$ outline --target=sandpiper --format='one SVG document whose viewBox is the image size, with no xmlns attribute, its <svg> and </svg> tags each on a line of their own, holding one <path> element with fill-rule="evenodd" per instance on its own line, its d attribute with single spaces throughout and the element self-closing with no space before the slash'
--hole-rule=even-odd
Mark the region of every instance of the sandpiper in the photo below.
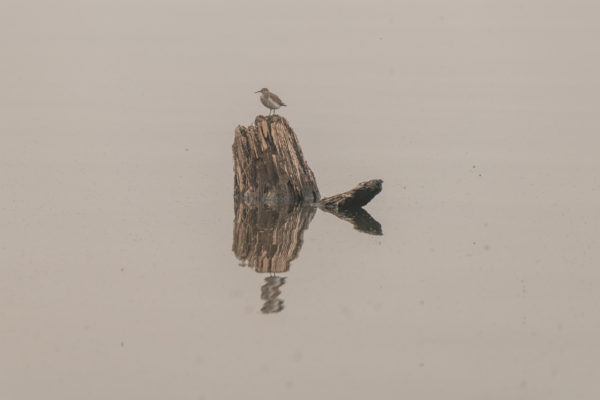
<svg viewBox="0 0 600 400">
<path fill-rule="evenodd" d="M 261 93 L 260 100 L 264 106 L 270 109 L 269 116 L 272 110 L 275 114 L 275 110 L 280 108 L 282 106 L 286 106 L 278 96 L 271 92 L 266 88 L 264 88 L 254 93 Z"/>
</svg>

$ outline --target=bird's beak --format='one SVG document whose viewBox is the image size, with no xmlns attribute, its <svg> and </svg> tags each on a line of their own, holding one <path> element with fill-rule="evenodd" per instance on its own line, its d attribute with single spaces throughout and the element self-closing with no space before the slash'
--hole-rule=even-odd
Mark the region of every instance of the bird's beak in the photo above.
<svg viewBox="0 0 600 400">
<path fill-rule="evenodd" d="M 256 91 L 255 93 L 260 93 L 260 91 Z"/>
</svg>

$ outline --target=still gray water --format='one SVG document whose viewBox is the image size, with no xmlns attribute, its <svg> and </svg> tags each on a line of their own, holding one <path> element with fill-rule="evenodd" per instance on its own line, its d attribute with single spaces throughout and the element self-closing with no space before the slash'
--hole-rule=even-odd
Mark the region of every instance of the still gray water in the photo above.
<svg viewBox="0 0 600 400">
<path fill-rule="evenodd" d="M 295 2 L 75 1 L 5 2 L 0 6 L 0 71 L 0 236 L 0 399 L 399 399 L 598 399 L 600 246 L 599 71 L 597 4 L 581 1 L 453 1 Z M 269 87 L 288 105 L 278 110 L 293 126 L 323 196 L 340 193 L 367 179 L 384 179 L 383 190 L 365 209 L 381 231 L 357 230 L 352 224 L 315 208 L 235 212 L 231 147 L 235 126 L 252 124 L 256 115 L 268 113 L 254 91 Z M 278 271 L 256 268 L 277 256 Z"/>
</svg>

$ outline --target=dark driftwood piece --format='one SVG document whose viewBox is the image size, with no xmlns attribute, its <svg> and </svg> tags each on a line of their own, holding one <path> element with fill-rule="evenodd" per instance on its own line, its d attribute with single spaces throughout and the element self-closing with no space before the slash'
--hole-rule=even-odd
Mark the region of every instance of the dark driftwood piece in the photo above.
<svg viewBox="0 0 600 400">
<path fill-rule="evenodd" d="M 383 180 L 378 179 L 360 183 L 354 188 L 346 192 L 322 199 L 318 204 L 320 207 L 328 209 L 357 209 L 363 207 L 374 197 L 381 192 Z"/>
<path fill-rule="evenodd" d="M 247 127 L 238 126 L 235 131 L 234 143 L 232 147 L 234 156 L 234 197 L 239 200 L 256 201 L 284 201 L 315 202 L 319 200 L 320 196 L 314 175 L 304 159 L 297 137 L 285 118 L 276 115 L 268 117 L 260 116 L 256 117 L 254 125 Z"/>
<path fill-rule="evenodd" d="M 235 202 L 235 215 L 232 250 L 237 258 L 258 272 L 265 272 L 278 273 L 288 271 L 291 261 L 297 257 L 303 244 L 303 233 L 308 227 L 316 212 L 316 207 L 299 204 L 274 205 L 260 204 L 250 204 L 246 202 Z"/>
</svg>

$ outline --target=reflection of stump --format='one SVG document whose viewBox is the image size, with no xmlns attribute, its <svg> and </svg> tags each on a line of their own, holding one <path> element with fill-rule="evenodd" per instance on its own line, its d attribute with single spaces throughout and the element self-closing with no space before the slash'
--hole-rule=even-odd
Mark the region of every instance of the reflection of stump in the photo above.
<svg viewBox="0 0 600 400">
<path fill-rule="evenodd" d="M 261 309 L 261 312 L 266 313 L 277 313 L 283 309 L 283 300 L 278 298 L 281 293 L 279 287 L 285 284 L 285 278 L 277 276 L 270 276 L 265 279 L 266 284 L 261 287 L 261 299 L 266 301 Z"/>
<path fill-rule="evenodd" d="M 297 257 L 303 243 L 303 233 L 308 226 L 315 214 L 317 208 L 295 204 L 290 204 L 279 206 L 260 204 L 250 205 L 244 202 L 235 201 L 235 215 L 234 236 L 232 249 L 237 258 L 243 261 L 247 261 L 249 267 L 253 268 L 258 272 L 271 272 L 276 273 L 288 271 L 291 261 Z"/>
</svg>

